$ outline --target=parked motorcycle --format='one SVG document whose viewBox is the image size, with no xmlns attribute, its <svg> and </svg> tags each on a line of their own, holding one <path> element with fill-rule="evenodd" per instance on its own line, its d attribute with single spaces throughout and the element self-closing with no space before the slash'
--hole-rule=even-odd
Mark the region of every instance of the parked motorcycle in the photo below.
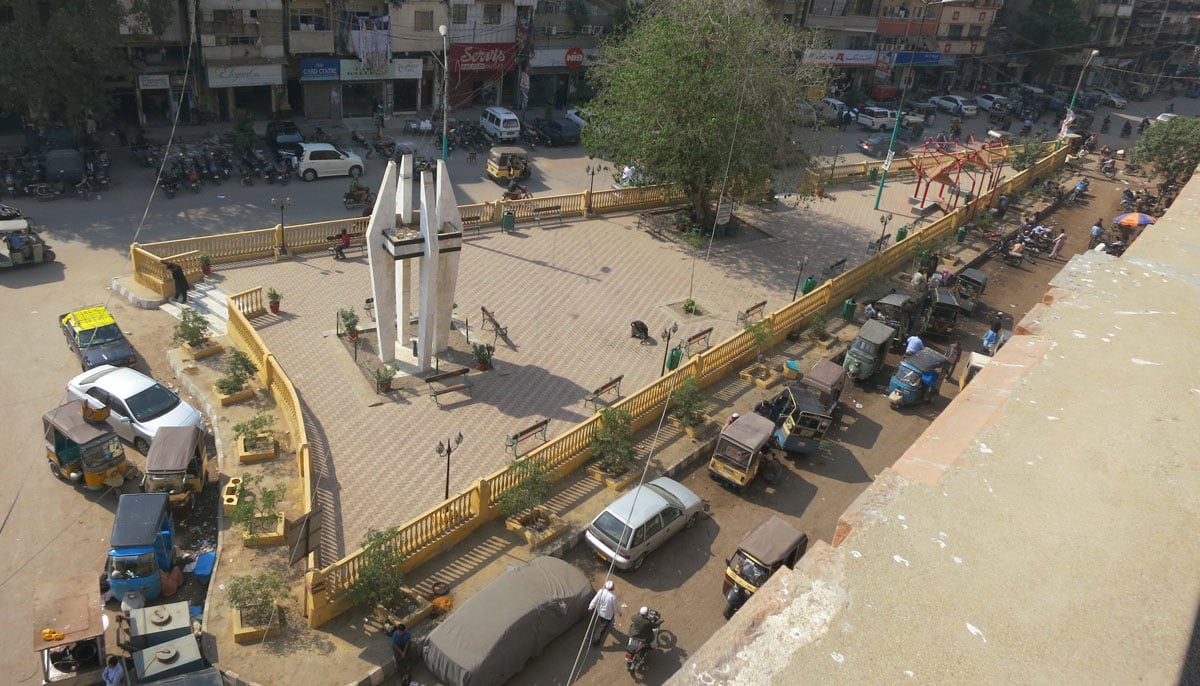
<svg viewBox="0 0 1200 686">
<path fill-rule="evenodd" d="M 516 185 L 509 188 L 502 193 L 502 201 L 520 200 L 534 197 L 522 186 Z"/>
<path fill-rule="evenodd" d="M 180 189 L 180 182 L 175 174 L 165 171 L 159 180 L 159 187 L 167 198 L 174 198 Z"/>
</svg>

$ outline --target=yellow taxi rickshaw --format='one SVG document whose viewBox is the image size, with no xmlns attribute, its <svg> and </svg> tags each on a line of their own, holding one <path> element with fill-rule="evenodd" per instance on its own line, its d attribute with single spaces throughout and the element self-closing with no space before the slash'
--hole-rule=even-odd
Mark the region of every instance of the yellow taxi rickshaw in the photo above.
<svg viewBox="0 0 1200 686">
<path fill-rule="evenodd" d="M 72 400 L 42 415 L 46 454 L 52 474 L 58 478 L 80 484 L 91 490 L 99 490 L 106 487 L 119 487 L 136 473 L 136 469 L 127 461 L 121 441 L 106 420 L 108 413 L 107 407 L 96 411 L 83 400 Z"/>
<path fill-rule="evenodd" d="M 496 146 L 489 150 L 486 166 L 486 173 L 493 181 L 500 182 L 515 180 L 524 180 L 531 176 L 532 166 L 528 153 L 524 148 L 513 146 Z"/>
</svg>

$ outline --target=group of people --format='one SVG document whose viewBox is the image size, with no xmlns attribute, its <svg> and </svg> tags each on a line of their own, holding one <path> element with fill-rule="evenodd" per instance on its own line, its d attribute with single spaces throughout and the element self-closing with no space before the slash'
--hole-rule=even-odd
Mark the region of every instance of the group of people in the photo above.
<svg viewBox="0 0 1200 686">
<path fill-rule="evenodd" d="M 597 615 L 597 621 L 603 622 L 603 626 L 593 633 L 592 645 L 600 645 L 615 619 L 616 615 L 620 614 L 621 606 L 615 593 L 613 581 L 607 580 L 601 589 L 597 591 L 588 607 L 589 611 L 594 611 Z M 642 644 L 648 646 L 653 639 L 653 632 L 657 625 L 651 618 L 649 608 L 643 606 L 631 620 L 629 630 L 629 638 L 641 640 Z"/>
</svg>

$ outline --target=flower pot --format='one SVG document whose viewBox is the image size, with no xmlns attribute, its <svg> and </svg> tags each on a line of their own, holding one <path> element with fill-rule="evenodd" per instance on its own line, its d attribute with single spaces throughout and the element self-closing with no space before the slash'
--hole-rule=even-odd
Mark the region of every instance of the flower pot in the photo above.
<svg viewBox="0 0 1200 686">
<path fill-rule="evenodd" d="M 235 642 L 241 644 L 251 644 L 259 642 L 266 638 L 271 638 L 279 635 L 282 630 L 282 611 L 277 611 L 274 615 L 275 620 L 266 626 L 259 626 L 248 624 L 243 620 L 243 611 L 235 608 L 231 613 L 231 623 Z M 277 608 L 281 606 L 276 604 Z"/>
<path fill-rule="evenodd" d="M 490 369 L 490 363 L 484 362 L 478 362 L 476 368 L 480 371 L 486 371 Z"/>
<path fill-rule="evenodd" d="M 539 506 L 527 510 L 507 518 L 505 522 L 506 529 L 522 535 L 528 545 L 535 548 L 544 545 L 565 533 L 569 526 L 560 517 Z"/>
<path fill-rule="evenodd" d="M 280 311 L 280 301 L 269 301 L 269 308 L 271 313 L 276 314 Z"/>
<path fill-rule="evenodd" d="M 201 267 L 202 274 L 206 276 L 210 274 L 211 270 L 211 264 L 202 264 Z"/>
</svg>

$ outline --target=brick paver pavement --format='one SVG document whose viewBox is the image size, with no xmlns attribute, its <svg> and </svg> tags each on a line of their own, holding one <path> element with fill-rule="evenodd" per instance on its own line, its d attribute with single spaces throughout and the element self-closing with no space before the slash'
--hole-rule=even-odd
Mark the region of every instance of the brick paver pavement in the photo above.
<svg viewBox="0 0 1200 686">
<path fill-rule="evenodd" d="M 460 317 L 469 316 L 473 335 L 479 323 L 479 306 L 487 306 L 508 329 L 511 346 L 499 341 L 493 371 L 477 376 L 473 398 L 445 395 L 440 408 L 423 394 L 370 406 L 369 381 L 355 371 L 332 332 L 338 307 L 360 306 L 370 290 L 364 258 L 336 261 L 324 254 L 309 254 L 290 261 L 222 266 L 214 275 L 228 294 L 256 286 L 276 288 L 285 295 L 283 314 L 254 320 L 260 334 L 293 380 L 308 415 L 318 499 L 332 516 L 325 521 L 321 556 L 323 565 L 356 548 L 367 526 L 381 528 L 401 524 L 442 500 L 445 462 L 434 451 L 436 444 L 461 431 L 465 442 L 454 452 L 450 489 L 456 493 L 509 461 L 503 437 L 544 417 L 551 418 L 550 435 L 555 436 L 592 413 L 582 402 L 589 390 L 622 373 L 625 396 L 657 378 L 664 354 L 662 345 L 641 345 L 629 336 L 629 321 L 645 320 L 653 337 L 675 320 L 683 337 L 712 325 L 714 344 L 739 330 L 736 313 L 765 298 L 770 312 L 791 298 L 801 260 L 808 258 L 806 274 L 818 274 L 835 260 L 846 258 L 848 268 L 867 260 L 866 243 L 879 235 L 878 212 L 873 211 L 874 189 L 839 189 L 834 200 L 796 207 L 786 200 L 773 210 L 739 209 L 738 214 L 755 228 L 715 242 L 709 260 L 693 259 L 687 246 L 636 230 L 634 215 L 520 225 L 515 236 L 490 231 L 466 236 L 455 299 Z M 888 183 L 884 207 L 898 214 L 889 231 L 903 224 L 911 186 Z M 694 268 L 693 295 L 704 315 L 682 318 L 667 307 L 688 297 Z"/>
</svg>

